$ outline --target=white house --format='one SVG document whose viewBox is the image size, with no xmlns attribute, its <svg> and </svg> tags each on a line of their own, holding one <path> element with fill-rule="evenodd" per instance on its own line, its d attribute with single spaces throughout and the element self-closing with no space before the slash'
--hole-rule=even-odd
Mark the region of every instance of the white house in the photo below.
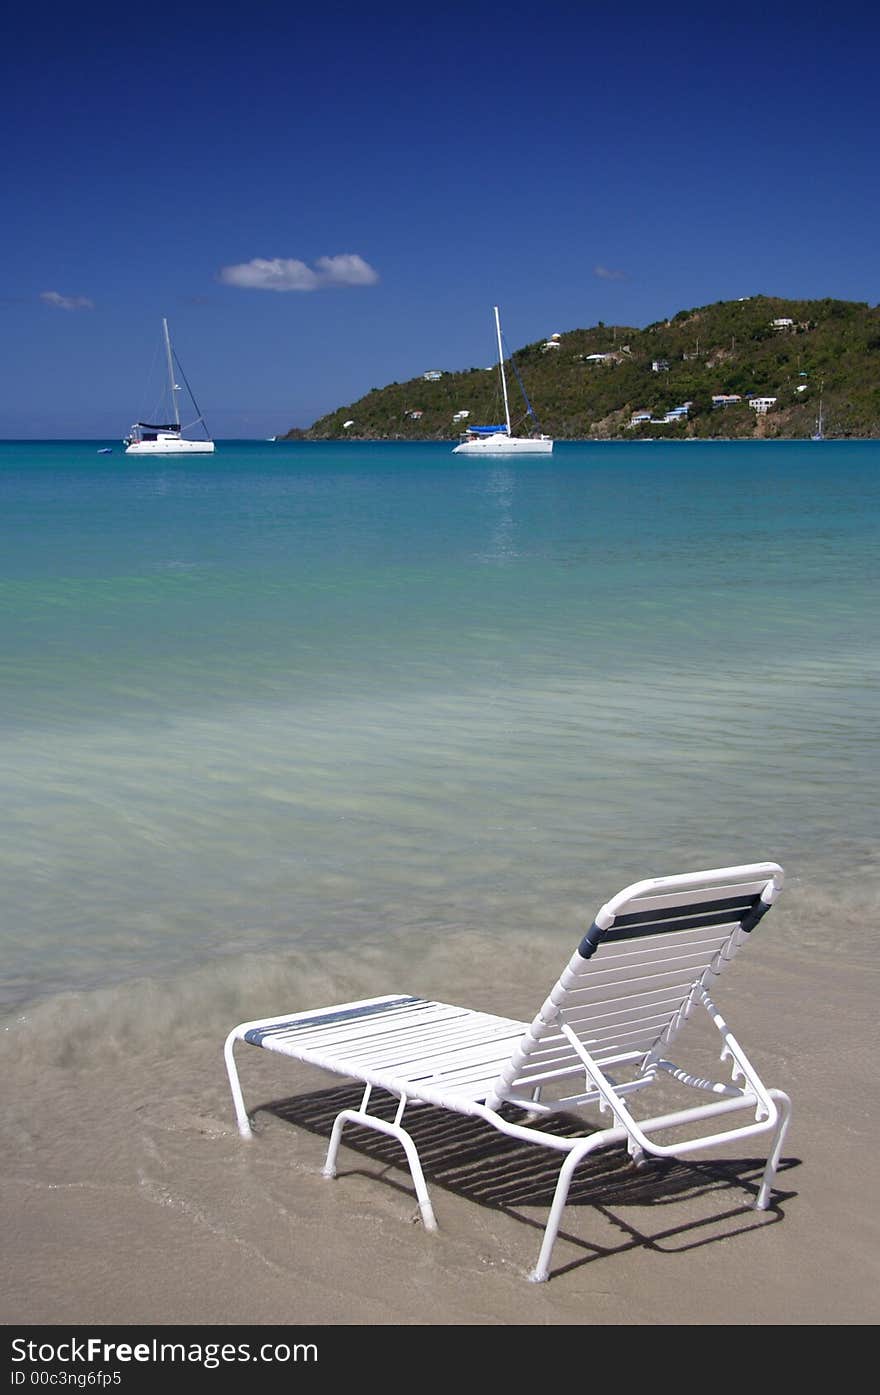
<svg viewBox="0 0 880 1395">
<path fill-rule="evenodd" d="M 629 426 L 633 427 L 651 420 L 651 411 L 643 410 L 632 413 Z"/>
<path fill-rule="evenodd" d="M 652 371 L 656 373 L 669 371 L 669 365 L 667 360 L 661 359 L 655 359 L 652 363 Z"/>
<path fill-rule="evenodd" d="M 437 370 L 431 370 L 423 373 L 423 379 L 426 381 L 434 381 L 439 380 L 442 376 L 442 372 Z"/>
<path fill-rule="evenodd" d="M 776 318 L 771 321 L 771 325 L 774 330 L 787 330 L 794 327 L 794 323 L 793 319 L 785 317 Z"/>
<path fill-rule="evenodd" d="M 760 414 L 765 414 L 769 409 L 775 405 L 777 401 L 777 396 L 768 397 L 755 397 L 750 400 L 749 406 Z"/>
<path fill-rule="evenodd" d="M 721 408 L 740 403 L 742 399 L 741 395 L 733 394 L 716 394 L 712 396 L 712 404 L 713 408 Z"/>
<path fill-rule="evenodd" d="M 611 353 L 600 353 L 589 354 L 584 356 L 584 361 L 588 363 L 603 363 L 612 360 L 615 356 Z"/>
<path fill-rule="evenodd" d="M 420 409 L 411 409 L 406 414 L 411 420 L 420 420 L 423 415 L 423 411 Z"/>
<path fill-rule="evenodd" d="M 453 421 L 460 421 L 469 417 L 470 413 L 469 409 L 462 409 L 453 414 Z"/>
</svg>

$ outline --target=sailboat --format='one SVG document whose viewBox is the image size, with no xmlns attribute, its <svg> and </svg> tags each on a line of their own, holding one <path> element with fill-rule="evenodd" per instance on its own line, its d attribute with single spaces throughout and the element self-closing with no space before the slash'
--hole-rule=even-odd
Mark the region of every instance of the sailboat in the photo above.
<svg viewBox="0 0 880 1395">
<path fill-rule="evenodd" d="M 175 353 L 172 348 L 167 319 L 162 320 L 168 372 L 173 422 L 158 424 L 138 421 L 132 425 L 130 435 L 124 439 L 125 454 L 152 455 L 208 454 L 214 452 L 215 447 Z M 178 397 L 180 388 L 176 381 L 175 364 L 179 370 L 198 416 L 186 428 L 181 425 Z M 206 433 L 206 439 L 187 439 L 181 433 L 200 422 Z"/>
<path fill-rule="evenodd" d="M 822 401 L 822 394 L 820 390 L 819 406 L 815 432 L 812 435 L 811 439 L 820 441 L 824 439 L 824 421 Z"/>
<path fill-rule="evenodd" d="M 515 437 L 512 432 L 500 323 L 499 308 L 494 306 L 499 370 L 503 396 L 505 420 L 504 424 L 482 426 L 470 425 L 452 452 L 468 455 L 491 455 L 550 454 L 553 449 L 553 439 L 543 434 L 527 437 Z M 534 418 L 535 414 L 520 382 L 528 413 Z"/>
</svg>

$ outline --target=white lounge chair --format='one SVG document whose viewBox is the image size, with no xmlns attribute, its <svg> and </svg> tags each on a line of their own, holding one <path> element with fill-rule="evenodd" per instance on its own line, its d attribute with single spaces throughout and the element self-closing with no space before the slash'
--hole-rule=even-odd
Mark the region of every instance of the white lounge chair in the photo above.
<svg viewBox="0 0 880 1395">
<path fill-rule="evenodd" d="M 782 1091 L 766 1088 L 710 998 L 712 986 L 782 890 L 783 869 L 769 862 L 639 881 L 605 903 L 532 1024 L 400 993 L 243 1023 L 226 1038 L 225 1057 L 240 1134 L 252 1137 L 233 1053 L 236 1042 L 245 1042 L 365 1083 L 360 1108 L 343 1110 L 335 1119 L 323 1175 L 334 1177 L 342 1130 L 349 1121 L 394 1137 L 405 1150 L 425 1227 L 437 1228 L 416 1145 L 401 1125 L 405 1109 L 420 1103 L 484 1120 L 502 1133 L 564 1154 L 533 1281 L 545 1281 L 574 1170 L 594 1150 L 623 1142 L 637 1164 L 648 1154 L 677 1158 L 764 1133 L 771 1134 L 768 1159 L 754 1205 L 767 1208 L 790 1113 L 790 1100 Z M 667 1056 L 696 1008 L 704 1008 L 721 1037 L 721 1061 L 730 1063 L 731 1082 L 713 1081 L 676 1065 Z M 630 1098 L 666 1074 L 710 1097 L 706 1102 L 638 1121 L 630 1111 Z M 542 1117 L 594 1107 L 611 1115 L 609 1125 L 580 1137 L 563 1136 L 540 1127 Z M 389 1092 L 400 1101 L 393 1123 L 367 1111 L 373 1088 Z M 703 1122 L 738 1111 L 751 1117 L 714 1131 Z M 701 1127 L 684 1137 L 668 1136 L 694 1123 Z"/>
</svg>

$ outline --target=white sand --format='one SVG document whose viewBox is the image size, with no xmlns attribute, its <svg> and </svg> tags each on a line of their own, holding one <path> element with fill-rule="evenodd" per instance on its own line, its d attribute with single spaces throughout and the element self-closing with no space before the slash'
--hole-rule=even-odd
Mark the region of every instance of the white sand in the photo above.
<svg viewBox="0 0 880 1395">
<path fill-rule="evenodd" d="M 532 1015 L 535 998 L 559 967 L 557 949 L 544 945 L 534 962 L 535 991 L 525 992 L 523 959 L 512 955 L 508 981 L 478 995 L 460 955 L 424 956 L 419 982 L 410 963 L 405 982 L 390 971 L 394 956 L 378 953 L 330 998 L 316 980 L 290 1001 L 263 991 L 249 1009 L 235 999 L 169 1025 L 181 1005 L 169 1008 L 155 989 L 132 999 L 110 1033 L 106 998 L 72 1000 L 57 1040 L 40 1012 L 6 1032 L 4 1164 L 0 1190 L 6 1251 L 0 1321 L 33 1324 L 287 1323 L 296 1324 L 870 1323 L 877 1319 L 880 1248 L 874 1201 L 878 1171 L 878 1084 L 871 1044 L 876 1038 L 876 976 L 871 965 L 831 965 L 812 953 L 793 963 L 768 934 L 732 968 L 718 1001 L 767 1082 L 791 1093 L 794 1111 L 773 1209 L 759 1214 L 750 1208 L 761 1163 L 757 1149 L 726 1148 L 727 1158 L 636 1173 L 619 1159 L 585 1164 L 584 1180 L 565 1216 L 549 1283 L 533 1286 L 525 1278 L 537 1255 L 555 1163 L 540 1149 L 498 1157 L 498 1135 L 434 1114 L 424 1161 L 441 1230 L 430 1236 L 421 1227 L 409 1177 L 389 1144 L 373 1141 L 366 1152 L 343 1147 L 337 1181 L 321 1178 L 328 1122 L 352 1086 L 243 1047 L 242 1070 L 249 1105 L 286 1103 L 257 1113 L 258 1137 L 247 1145 L 234 1129 L 221 1051 L 225 1030 L 246 1017 L 378 991 L 420 991 L 507 1013 Z M 145 1045 L 151 1013 L 174 1045 Z"/>
</svg>

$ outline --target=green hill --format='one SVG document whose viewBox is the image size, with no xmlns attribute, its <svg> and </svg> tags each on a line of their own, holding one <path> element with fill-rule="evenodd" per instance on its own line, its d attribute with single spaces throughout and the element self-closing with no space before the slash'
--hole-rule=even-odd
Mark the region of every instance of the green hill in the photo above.
<svg viewBox="0 0 880 1395">
<path fill-rule="evenodd" d="M 678 312 L 673 318 L 640 329 L 602 324 L 561 334 L 551 347 L 540 341 L 515 351 L 512 358 L 544 431 L 558 439 L 632 439 L 640 436 L 722 438 L 807 438 L 814 432 L 821 391 L 826 436 L 839 437 L 880 437 L 880 307 L 831 299 L 793 300 L 756 296 Z M 423 376 L 379 388 L 317 420 L 306 430 L 292 429 L 284 439 L 357 439 L 452 440 L 468 421 L 475 424 L 503 421 L 498 372 L 472 368 L 428 380 Z M 519 434 L 528 434 L 528 422 L 514 373 L 507 367 L 512 419 Z M 687 416 L 668 423 L 661 420 L 668 411 L 689 402 Z M 775 397 L 764 415 L 748 404 L 753 397 Z M 742 399 L 725 407 L 713 406 L 712 397 L 722 394 Z M 631 426 L 633 414 L 647 411 L 653 420 Z M 467 411 L 468 418 L 454 422 L 455 413 Z"/>
</svg>

